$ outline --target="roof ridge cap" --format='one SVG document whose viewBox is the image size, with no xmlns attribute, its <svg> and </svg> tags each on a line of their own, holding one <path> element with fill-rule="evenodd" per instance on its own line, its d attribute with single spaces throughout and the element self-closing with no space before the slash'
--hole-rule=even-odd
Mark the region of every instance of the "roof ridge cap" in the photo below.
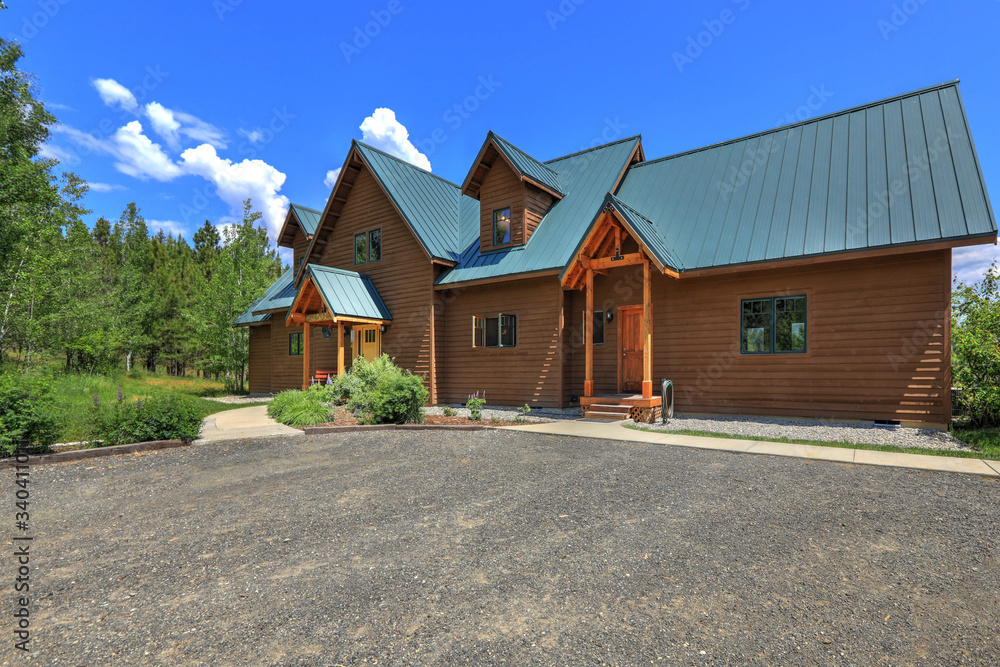
<svg viewBox="0 0 1000 667">
<path fill-rule="evenodd" d="M 449 180 L 443 177 L 396 156 L 361 141 L 355 140 L 351 140 L 357 145 L 380 154 L 398 162 L 404 165 L 420 172 L 425 175 L 430 176 L 456 188 L 460 190 L 460 186 Z"/>
<path fill-rule="evenodd" d="M 632 140 L 641 139 L 641 134 L 637 134 L 604 144 L 581 150 L 565 155 L 545 161 L 546 166 L 550 163 L 559 161 L 597 150 L 605 148 L 621 143 Z"/>
<path fill-rule="evenodd" d="M 303 205 L 290 202 L 288 207 L 294 207 L 306 210 L 307 211 L 322 215 L 322 211 Z"/>
<path fill-rule="evenodd" d="M 950 81 L 869 102 L 794 123 L 714 143 L 697 148 L 683 151 L 633 165 L 629 168 L 636 168 L 686 156 L 700 152 L 789 130 L 841 116 L 887 104 L 930 92 L 936 91 L 959 85 L 960 79 Z"/>
<path fill-rule="evenodd" d="M 529 153 L 520 148 L 491 130 L 490 133 L 492 136 L 506 144 L 514 150 L 537 163 L 541 166 L 549 171 L 556 176 L 559 176 L 559 172 L 551 168 L 544 162 L 533 156 Z"/>
</svg>

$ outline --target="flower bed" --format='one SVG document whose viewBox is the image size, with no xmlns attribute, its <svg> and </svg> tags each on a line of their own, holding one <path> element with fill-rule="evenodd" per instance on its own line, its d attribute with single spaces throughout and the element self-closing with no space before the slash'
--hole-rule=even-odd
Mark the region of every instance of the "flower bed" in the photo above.
<svg viewBox="0 0 1000 667">
<path fill-rule="evenodd" d="M 515 420 L 487 419 L 476 421 L 464 416 L 451 416 L 424 414 L 423 423 L 429 425 L 481 426 L 510 426 L 519 423 Z M 341 426 L 353 426 L 361 424 L 352 412 L 341 406 L 332 408 L 332 418 L 330 422 L 317 425 L 322 427 Z"/>
</svg>

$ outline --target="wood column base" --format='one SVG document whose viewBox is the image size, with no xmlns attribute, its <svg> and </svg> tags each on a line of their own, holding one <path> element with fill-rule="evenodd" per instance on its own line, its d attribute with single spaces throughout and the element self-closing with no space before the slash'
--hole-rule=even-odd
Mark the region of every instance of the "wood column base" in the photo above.
<svg viewBox="0 0 1000 667">
<path fill-rule="evenodd" d="M 593 381 L 584 381 L 584 397 L 593 397 L 594 393 L 593 385 Z"/>
<path fill-rule="evenodd" d="M 647 399 L 653 397 L 653 381 L 642 381 L 642 397 Z"/>
</svg>

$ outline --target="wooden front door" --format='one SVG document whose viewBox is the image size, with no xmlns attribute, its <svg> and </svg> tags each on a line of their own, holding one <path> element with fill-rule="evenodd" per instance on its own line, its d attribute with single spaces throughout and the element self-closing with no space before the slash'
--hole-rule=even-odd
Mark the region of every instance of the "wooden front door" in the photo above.
<svg viewBox="0 0 1000 667">
<path fill-rule="evenodd" d="M 373 361 L 380 355 L 380 331 L 378 325 L 366 325 L 364 326 L 354 326 L 354 359 L 362 356 L 368 361 Z"/>
<path fill-rule="evenodd" d="M 620 392 L 642 392 L 643 368 L 642 323 L 643 311 L 641 307 L 618 308 L 620 355 L 619 378 Z"/>
</svg>

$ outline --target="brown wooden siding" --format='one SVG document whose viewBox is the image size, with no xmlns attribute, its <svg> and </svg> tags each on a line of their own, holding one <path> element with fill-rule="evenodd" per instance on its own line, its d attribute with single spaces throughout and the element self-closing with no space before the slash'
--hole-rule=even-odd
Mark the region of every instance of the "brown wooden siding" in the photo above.
<svg viewBox="0 0 1000 667">
<path fill-rule="evenodd" d="M 548 193 L 531 185 L 525 185 L 525 227 L 524 242 L 526 243 L 541 221 L 545 214 L 551 206 L 553 202 L 553 197 Z"/>
<path fill-rule="evenodd" d="M 293 248 L 293 270 L 297 271 L 302 257 L 304 256 L 308 248 L 309 243 L 309 239 L 303 232 L 301 228 L 297 228 L 292 246 Z"/>
<path fill-rule="evenodd" d="M 289 334 L 302 332 L 302 327 L 286 327 L 282 315 L 277 315 L 272 317 L 271 326 L 271 392 L 276 393 L 288 389 L 301 389 L 303 375 L 302 370 L 303 356 L 289 356 Z"/>
<path fill-rule="evenodd" d="M 480 193 L 481 231 L 481 250 L 486 251 L 501 247 L 519 246 L 525 242 L 525 186 L 518 176 L 502 158 L 498 157 L 485 178 Z M 493 211 L 507 207 L 511 207 L 511 243 L 498 246 L 493 245 Z"/>
<path fill-rule="evenodd" d="M 249 393 L 254 394 L 268 394 L 271 390 L 271 328 L 269 323 L 250 327 L 249 336 Z"/>
<path fill-rule="evenodd" d="M 433 268 L 429 258 L 408 226 L 401 217 L 367 168 L 363 168 L 333 229 L 321 259 L 321 265 L 369 274 L 394 319 L 382 336 L 382 352 L 395 358 L 397 364 L 427 378 L 430 370 L 430 306 L 432 295 Z M 354 235 L 377 228 L 382 230 L 382 257 L 380 261 L 358 265 L 354 264 Z"/>
<path fill-rule="evenodd" d="M 825 418 L 919 421 L 941 424 L 950 420 L 950 250 L 711 277 L 676 280 L 659 274 L 653 276 L 654 381 L 664 377 L 674 380 L 678 412 L 795 416 Z M 740 299 L 785 294 L 807 294 L 807 350 L 806 354 L 740 355 Z M 595 308 L 641 303 L 641 268 L 617 270 L 595 281 Z M 595 349 L 595 392 L 613 391 L 617 375 L 617 326 L 607 327 L 605 347 Z M 572 352 L 574 393 L 583 392 L 583 348 Z M 573 292 L 572 300 L 576 329 L 581 328 L 582 292 Z"/>
<path fill-rule="evenodd" d="M 447 373 L 441 379 L 441 402 L 464 403 L 468 396 L 477 391 L 486 391 L 488 404 L 517 406 L 527 404 L 537 407 L 559 407 L 562 403 L 562 359 L 560 347 L 561 306 L 562 301 L 561 288 L 556 277 L 549 277 L 453 290 L 443 293 L 446 304 L 446 321 L 444 339 L 447 349 Z M 472 348 L 472 320 L 475 315 L 494 315 L 502 313 L 518 315 L 517 334 L 517 347 L 502 349 Z"/>
</svg>

